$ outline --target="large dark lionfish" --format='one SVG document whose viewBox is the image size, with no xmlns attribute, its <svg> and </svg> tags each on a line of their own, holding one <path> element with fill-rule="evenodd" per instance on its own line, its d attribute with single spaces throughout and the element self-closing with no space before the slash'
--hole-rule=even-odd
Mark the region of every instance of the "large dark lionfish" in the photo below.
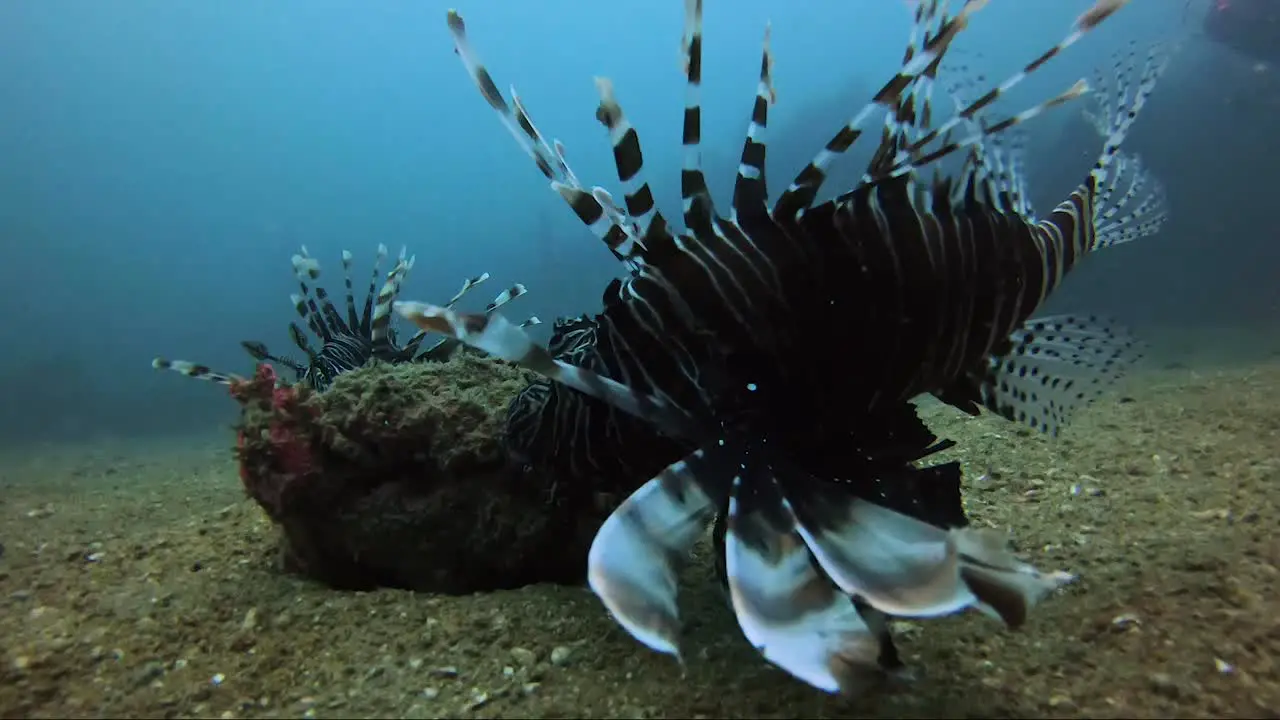
<svg viewBox="0 0 1280 720">
<path fill-rule="evenodd" d="M 824 691 L 850 690 L 862 673 L 898 667 L 887 617 L 929 618 L 977 607 L 1014 627 L 1024 622 L 1033 603 L 1072 576 L 1039 571 L 1013 557 L 1005 538 L 966 526 L 957 463 L 920 467 L 915 462 L 944 446 L 920 421 L 910 400 L 926 392 L 975 415 L 982 407 L 1047 433 L 1056 433 L 1071 411 L 1093 397 L 1137 357 L 1130 336 L 1096 317 L 1030 317 L 1084 254 L 1153 233 L 1164 219 L 1162 191 L 1120 147 L 1165 66 L 1164 54 L 1154 50 L 1139 73 L 1133 55 L 1116 66 L 1116 80 L 1095 118 L 1105 145 L 1083 183 L 1046 217 L 1036 217 L 999 134 L 1087 91 L 1083 81 L 1060 95 L 1008 118 L 986 118 L 996 100 L 1121 7 L 1125 0 L 1098 0 L 1061 42 L 942 122 L 931 119 L 931 96 L 944 54 L 984 0 L 968 0 L 952 15 L 943 0 L 919 0 L 903 66 L 770 205 L 765 180 L 765 127 L 773 93 L 767 32 L 755 101 L 727 218 L 714 209 L 699 161 L 703 2 L 687 0 L 684 41 L 687 76 L 682 187 L 685 232 L 674 231 L 657 207 L 643 173 L 639 139 L 605 80 L 597 116 L 609 131 L 626 207 L 581 184 L 567 165 L 559 141 L 548 145 L 516 96 L 508 103 L 469 44 L 461 16 L 451 11 L 448 20 L 458 54 L 483 95 L 562 198 L 632 272 L 606 290 L 605 308 L 581 329 L 593 335 L 585 368 L 555 357 L 501 315 L 466 314 L 421 303 L 397 302 L 396 310 L 418 324 L 539 372 L 585 399 L 543 393 L 542 421 L 569 423 L 560 433 L 599 436 L 606 406 L 640 418 L 692 450 L 629 496 L 600 528 L 589 555 L 589 584 L 620 624 L 652 649 L 678 655 L 677 565 L 714 518 L 731 604 L 744 634 L 767 659 Z M 878 149 L 858 186 L 828 202 L 814 203 L 832 162 L 849 150 L 878 109 L 886 116 Z M 921 169 L 956 152 L 966 161 L 958 176 L 922 178 Z"/>
<path fill-rule="evenodd" d="M 362 311 L 357 313 L 351 277 L 352 254 L 344 249 L 342 256 L 346 294 L 345 319 L 334 305 L 324 287 L 315 284 L 321 274 L 319 262 L 310 256 L 305 246 L 291 260 L 301 291 L 290 296 L 300 320 L 320 343 L 318 350 L 296 321 L 289 324 L 290 338 L 308 359 L 305 363 L 271 352 L 263 342 L 243 341 L 242 346 L 258 362 L 275 362 L 293 370 L 296 381 L 318 391 L 325 391 L 338 375 L 359 368 L 374 359 L 389 363 L 445 361 L 460 344 L 452 336 L 440 339 L 423 351 L 421 347 L 429 333 L 420 329 L 403 345 L 399 344 L 395 330 L 391 325 L 391 309 L 416 258 L 407 256 L 404 248 L 378 290 L 380 266 L 388 254 L 386 246 L 380 243 Z M 154 358 L 153 368 L 173 370 L 190 377 L 227 384 L 240 377 L 215 371 L 207 366 L 187 361 Z M 526 292 L 525 286 L 517 283 L 499 293 L 485 308 L 485 313 L 492 313 Z M 451 308 L 471 290 L 488 279 L 489 273 L 465 279 L 462 287 L 445 305 Z M 536 316 L 531 316 L 520 325 L 526 327 L 542 323 Z"/>
</svg>

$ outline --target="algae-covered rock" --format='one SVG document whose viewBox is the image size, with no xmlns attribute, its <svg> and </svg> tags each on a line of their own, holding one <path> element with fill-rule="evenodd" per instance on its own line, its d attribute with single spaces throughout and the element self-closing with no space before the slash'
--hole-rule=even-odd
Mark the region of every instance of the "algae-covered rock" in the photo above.
<svg viewBox="0 0 1280 720">
<path fill-rule="evenodd" d="M 513 587 L 536 582 L 578 582 L 584 578 L 589 541 L 609 510 L 594 497 L 575 497 L 552 479 L 513 463 L 502 446 L 502 429 L 508 403 L 530 380 L 525 372 L 498 361 L 463 354 L 445 363 L 375 364 L 339 376 L 327 392 L 276 386 L 271 372 L 262 373 L 234 390 L 243 407 L 238 454 L 246 490 L 282 529 L 286 566 L 344 589 L 385 586 L 454 593 Z"/>
</svg>

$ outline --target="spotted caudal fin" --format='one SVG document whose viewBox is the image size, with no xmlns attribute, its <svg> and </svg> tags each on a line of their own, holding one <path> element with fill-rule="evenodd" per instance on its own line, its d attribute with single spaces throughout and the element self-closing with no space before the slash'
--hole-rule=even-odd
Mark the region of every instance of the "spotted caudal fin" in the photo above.
<svg viewBox="0 0 1280 720">
<path fill-rule="evenodd" d="M 979 385 L 984 406 L 1006 418 L 1056 436 L 1074 411 L 1098 397 L 1142 358 L 1142 347 L 1126 330 L 1107 319 L 1093 316 L 1058 315 L 1032 319 L 1011 334 L 1009 349 L 990 358 Z"/>
<path fill-rule="evenodd" d="M 229 385 L 235 382 L 243 382 L 244 378 L 238 375 L 218 372 L 205 365 L 181 360 L 170 360 L 156 356 L 151 363 L 154 369 L 174 371 L 191 378 Z"/>
<path fill-rule="evenodd" d="M 1093 191 L 1091 249 L 1129 242 L 1158 232 L 1168 217 L 1164 186 L 1148 172 L 1136 155 L 1121 152 L 1121 147 L 1169 62 L 1169 48 L 1156 46 L 1148 50 L 1140 72 L 1135 48 L 1117 58 L 1110 79 L 1100 71 L 1095 82 L 1095 111 L 1084 114 L 1105 142 L 1085 187 Z"/>
</svg>

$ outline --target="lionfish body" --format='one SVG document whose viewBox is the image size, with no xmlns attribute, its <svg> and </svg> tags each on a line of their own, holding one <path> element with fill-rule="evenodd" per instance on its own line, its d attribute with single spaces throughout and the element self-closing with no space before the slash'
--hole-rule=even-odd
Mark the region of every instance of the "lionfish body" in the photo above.
<svg viewBox="0 0 1280 720">
<path fill-rule="evenodd" d="M 242 347 L 258 362 L 276 362 L 293 370 L 297 382 L 318 391 L 327 390 L 337 376 L 359 368 L 374 360 L 389 363 L 401 363 L 446 360 L 459 344 L 454 338 L 442 338 L 423 351 L 421 347 L 429 333 L 420 330 L 401 346 L 391 322 L 392 307 L 415 260 L 403 249 L 379 288 L 380 267 L 389 253 L 380 243 L 363 307 L 358 312 L 351 278 L 352 254 L 344 249 L 342 256 L 345 285 L 345 316 L 332 302 L 326 289 L 316 283 L 321 273 L 319 262 L 310 256 L 305 246 L 291 260 L 300 291 L 290 296 L 296 312 L 315 340 L 310 339 L 297 322 L 290 322 L 289 329 L 291 340 L 306 358 L 305 362 L 271 352 L 263 342 L 243 340 Z M 186 361 L 157 358 L 152 363 L 156 369 L 170 369 L 191 377 L 225 384 L 241 379 L 236 375 L 214 371 L 207 366 Z M 527 291 L 523 285 L 515 284 L 501 292 L 485 309 L 491 313 Z M 445 305 L 452 307 L 469 291 L 489 278 L 488 272 L 465 280 L 462 287 Z M 537 325 L 541 322 L 536 316 L 524 321 L 521 326 Z"/>
<path fill-rule="evenodd" d="M 1155 232 L 1163 219 L 1162 192 L 1134 160 L 1118 151 L 1165 63 L 1155 52 L 1132 83 L 1124 72 L 1094 119 L 1105 147 L 1085 181 L 1046 218 L 1036 218 L 1026 199 L 1016 158 L 998 145 L 998 134 L 1083 93 L 1084 84 L 1031 109 L 997 122 L 982 116 L 1003 93 L 1108 17 L 1123 2 L 1100 0 L 1058 45 L 942 123 L 931 123 L 930 97 L 949 44 L 983 2 L 970 0 L 953 16 L 936 0 L 919 3 L 904 66 L 770 205 L 765 176 L 765 127 L 773 90 L 767 36 L 758 89 L 728 217 L 713 208 L 699 163 L 702 26 L 701 0 L 687 0 L 685 43 L 688 76 L 682 181 L 684 233 L 672 231 L 644 181 L 639 139 L 605 80 L 597 116 L 609 131 L 626 202 L 620 206 L 602 189 L 587 190 L 569 169 L 558 141 L 549 147 L 516 97 L 509 106 L 468 44 L 461 16 L 448 18 L 459 55 L 483 94 L 561 196 L 632 272 L 609 286 L 601 314 L 559 326 L 550 352 L 500 316 L 469 315 L 418 303 L 398 303 L 396 309 L 414 322 L 540 372 L 558 385 L 535 384 L 510 415 L 516 434 L 558 444 L 575 462 L 616 469 L 630 463 L 624 415 L 643 420 L 688 452 L 629 497 L 600 528 L 589 557 L 590 585 L 619 622 L 650 648 L 678 654 L 676 566 L 713 518 L 732 606 L 746 637 L 772 662 L 822 690 L 849 690 L 862 670 L 897 666 L 886 617 L 935 617 L 973 606 L 1018 626 L 1039 597 L 1071 578 L 1064 573 L 1042 573 L 1012 557 L 1002 540 L 968 527 L 960 504 L 958 463 L 920 467 L 915 462 L 945 446 L 921 422 L 909 400 L 926 392 L 974 414 L 982 407 L 1054 434 L 1073 408 L 1090 399 L 1135 359 L 1133 340 L 1101 319 L 1058 316 L 1032 320 L 1033 313 L 1079 259 L 1093 250 Z M 887 113 L 881 141 L 860 185 L 833 200 L 814 204 L 829 165 L 852 145 L 875 110 Z M 922 180 L 918 170 L 957 151 L 967 159 L 958 178 Z"/>
</svg>

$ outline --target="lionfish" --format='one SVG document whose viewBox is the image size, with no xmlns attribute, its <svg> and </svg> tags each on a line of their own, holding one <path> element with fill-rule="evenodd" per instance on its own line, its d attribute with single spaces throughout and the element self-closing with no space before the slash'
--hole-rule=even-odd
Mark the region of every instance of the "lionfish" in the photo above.
<svg viewBox="0 0 1280 720">
<path fill-rule="evenodd" d="M 441 338 L 425 350 L 419 351 L 429 332 L 420 330 L 401 346 L 391 323 L 391 308 L 417 256 L 407 257 L 404 247 L 378 290 L 380 268 L 388 253 L 386 246 L 379 244 L 362 312 L 357 313 L 351 276 L 352 254 L 344 249 L 342 256 L 346 294 L 346 318 L 335 307 L 324 287 L 315 284 L 321 273 L 319 262 L 310 256 L 305 245 L 292 258 L 294 273 L 301 290 L 290 297 L 300 319 L 320 342 L 318 351 L 296 321 L 289 324 L 291 341 L 306 355 L 306 363 L 270 351 L 263 342 L 244 341 L 240 344 L 258 362 L 276 362 L 294 371 L 296 381 L 318 391 L 326 391 L 338 375 L 359 368 L 374 359 L 389 363 L 445 361 L 459 345 L 459 341 L 450 337 Z M 157 369 L 169 369 L 191 377 L 226 384 L 239 379 L 236 375 L 214 371 L 207 366 L 187 361 L 155 358 L 151 364 Z M 524 285 L 517 283 L 499 293 L 485 308 L 486 313 L 493 312 L 526 292 Z M 462 287 L 445 305 L 451 308 L 470 291 L 491 277 L 486 273 L 465 279 Z M 520 327 L 528 327 L 542 323 L 538 317 L 530 316 Z"/>
<path fill-rule="evenodd" d="M 931 618 L 974 607 L 1018 627 L 1041 597 L 1073 578 L 1065 572 L 1042 572 L 1015 558 L 1005 537 L 968 527 L 961 501 L 958 463 L 921 467 L 916 462 L 945 447 L 921 421 L 911 400 L 926 393 L 974 415 L 983 408 L 1051 435 L 1139 357 L 1137 344 L 1126 332 L 1101 317 L 1031 316 L 1084 255 L 1156 232 L 1165 218 L 1163 191 L 1138 162 L 1119 151 L 1168 60 L 1157 47 L 1140 67 L 1133 54 L 1121 62 L 1093 120 L 1104 136 L 1102 152 L 1082 183 L 1046 217 L 1037 216 L 1026 195 L 1018 163 L 997 141 L 1000 134 L 1087 92 L 1086 82 L 1010 117 L 987 117 L 997 99 L 1119 10 L 1125 0 L 1098 0 L 1055 46 L 939 123 L 933 120 L 931 98 L 946 51 L 985 1 L 967 0 L 952 14 L 943 0 L 918 0 L 903 66 L 770 204 L 765 175 L 767 111 L 774 98 L 768 30 L 750 119 L 727 217 L 714 208 L 700 163 L 703 24 L 701 0 L 686 0 L 683 50 L 687 77 L 681 179 L 684 232 L 667 224 L 644 177 L 640 141 L 607 80 L 600 80 L 597 117 L 608 131 L 626 203 L 619 206 L 603 188 L 587 189 L 570 169 L 559 141 L 548 144 L 513 91 L 508 103 L 469 43 L 462 16 L 451 10 L 447 20 L 458 55 L 480 91 L 555 190 L 631 272 L 606 288 L 603 310 L 577 329 L 561 327 L 561 350 L 576 347 L 581 363 L 559 359 L 499 314 L 470 314 L 422 303 L 398 302 L 394 309 L 417 324 L 538 372 L 575 393 L 538 393 L 541 421 L 564 423 L 558 433 L 627 445 L 595 429 L 615 410 L 636 417 L 691 450 L 632 493 L 601 526 L 588 555 L 588 583 L 617 621 L 647 647 L 678 656 L 677 566 L 711 525 L 732 609 L 744 634 L 768 661 L 827 692 L 852 691 L 863 678 L 901 667 L 887 618 Z M 856 187 L 828 202 L 815 202 L 830 166 L 854 144 L 875 112 L 886 114 L 879 146 Z M 922 177 L 922 169 L 953 154 L 965 161 L 957 176 Z"/>
</svg>

